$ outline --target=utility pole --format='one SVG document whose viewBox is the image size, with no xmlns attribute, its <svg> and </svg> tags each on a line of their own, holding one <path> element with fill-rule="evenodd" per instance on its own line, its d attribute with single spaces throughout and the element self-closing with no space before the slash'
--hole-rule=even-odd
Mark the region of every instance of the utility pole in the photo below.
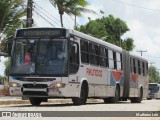
<svg viewBox="0 0 160 120">
<path fill-rule="evenodd" d="M 27 14 L 26 23 L 26 27 L 32 27 L 33 21 L 32 14 L 33 4 L 33 0 L 28 0 L 27 5 Z M 22 96 L 22 100 L 28 100 L 29 98 L 25 96 Z"/>
<path fill-rule="evenodd" d="M 32 27 L 33 22 L 32 15 L 33 1 L 34 0 L 28 0 L 27 7 L 27 14 L 26 27 Z"/>
<path fill-rule="evenodd" d="M 143 52 L 147 52 L 147 50 L 143 51 L 144 50 L 138 50 L 140 51 L 136 51 L 141 53 L 141 57 Z"/>
</svg>

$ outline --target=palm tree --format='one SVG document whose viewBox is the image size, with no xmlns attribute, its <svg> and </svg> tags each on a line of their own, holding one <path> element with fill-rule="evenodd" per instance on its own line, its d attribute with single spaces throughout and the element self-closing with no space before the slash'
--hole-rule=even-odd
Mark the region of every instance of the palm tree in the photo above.
<svg viewBox="0 0 160 120">
<path fill-rule="evenodd" d="M 82 13 L 87 13 L 96 14 L 96 12 L 92 10 L 86 8 L 84 8 L 90 4 L 86 3 L 84 4 L 80 5 L 82 6 L 76 5 L 78 6 L 73 6 L 71 9 L 72 14 L 74 15 L 74 20 L 75 18 L 74 23 L 75 21 L 74 25 L 74 29 L 77 29 L 77 21 L 76 23 L 77 19 L 76 21 L 77 16 L 82 16 Z"/>
<path fill-rule="evenodd" d="M 22 5 L 24 4 L 23 0 L 0 0 L 0 51 L 4 53 L 7 53 L 7 47 L 5 43 L 8 42 L 9 42 L 13 39 L 9 39 L 9 36 L 13 36 L 15 32 L 15 30 L 21 26 L 21 22 L 20 18 L 23 16 L 25 16 L 25 10 Z"/>
<path fill-rule="evenodd" d="M 75 15 L 75 24 L 76 22 L 76 16 L 80 16 L 81 14 L 81 12 L 94 12 L 92 11 L 88 11 L 90 10 L 83 7 L 86 7 L 88 4 L 89 3 L 84 0 L 50 0 L 51 4 L 55 7 L 57 7 L 60 15 L 61 27 L 63 27 L 63 17 L 62 17 L 64 13 L 68 14 L 69 15 Z"/>
<path fill-rule="evenodd" d="M 1 12 L 0 17 L 0 40 L 1 40 L 3 35 L 8 36 L 13 35 L 17 27 L 18 28 L 20 25 L 20 18 L 25 15 L 25 10 L 22 6 L 23 2 L 23 0 L 1 0 L 0 3 L 0 14 Z"/>
<path fill-rule="evenodd" d="M 63 27 L 63 18 L 62 17 L 65 11 L 67 13 L 68 10 L 69 12 L 69 7 L 72 3 L 70 1 L 70 0 L 67 1 L 68 0 L 50 0 L 50 3 L 56 8 L 57 7 L 60 15 L 61 27 Z M 71 0 L 72 2 L 74 0 Z"/>
</svg>

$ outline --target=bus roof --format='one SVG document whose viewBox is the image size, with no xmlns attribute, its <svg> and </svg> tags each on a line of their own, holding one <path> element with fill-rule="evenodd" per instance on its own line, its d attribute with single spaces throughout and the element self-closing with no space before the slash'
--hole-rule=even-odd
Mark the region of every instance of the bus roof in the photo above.
<svg viewBox="0 0 160 120">
<path fill-rule="evenodd" d="M 158 85 L 158 83 L 148 83 L 153 85 L 155 84 Z"/>
<path fill-rule="evenodd" d="M 93 42 L 98 43 L 102 45 L 106 46 L 112 49 L 113 47 L 114 49 L 115 50 L 122 51 L 122 48 L 112 44 L 104 41 L 102 40 L 91 36 L 75 30 L 67 29 L 70 31 L 68 32 L 74 35 L 78 36 L 84 39 L 86 39 Z"/>
<path fill-rule="evenodd" d="M 145 61 L 149 61 L 138 54 L 131 52 L 129 52 L 130 55 L 134 57 L 138 58 Z"/>
<path fill-rule="evenodd" d="M 71 33 L 77 36 L 81 36 L 82 38 L 87 39 L 93 42 L 100 43 L 98 44 L 104 45 L 115 50 L 122 51 L 122 48 L 112 44 L 104 41 L 100 39 L 98 39 L 89 35 L 73 30 L 70 30 L 70 34 Z M 132 56 L 136 56 L 135 57 L 145 61 L 147 61 L 147 59 L 143 58 L 138 54 L 131 52 L 128 53 Z"/>
</svg>

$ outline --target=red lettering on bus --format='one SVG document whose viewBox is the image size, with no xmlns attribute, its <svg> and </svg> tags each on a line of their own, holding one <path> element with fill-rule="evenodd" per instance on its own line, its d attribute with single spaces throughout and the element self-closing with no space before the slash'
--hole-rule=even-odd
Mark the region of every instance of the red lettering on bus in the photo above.
<svg viewBox="0 0 160 120">
<path fill-rule="evenodd" d="M 99 70 L 87 68 L 86 70 L 86 74 L 90 76 L 95 76 L 102 77 L 102 70 Z"/>
</svg>

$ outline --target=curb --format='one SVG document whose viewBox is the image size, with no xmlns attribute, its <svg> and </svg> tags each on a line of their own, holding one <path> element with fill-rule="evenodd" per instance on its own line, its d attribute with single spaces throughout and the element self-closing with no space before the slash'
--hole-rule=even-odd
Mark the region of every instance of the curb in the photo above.
<svg viewBox="0 0 160 120">
<path fill-rule="evenodd" d="M 11 105 L 14 104 L 12 105 L 17 104 L 30 104 L 30 101 L 28 100 L 8 100 L 4 101 L 0 101 L 0 105 Z M 58 100 L 57 98 L 56 100 L 54 99 L 52 100 L 48 100 L 48 102 L 42 102 L 42 104 L 45 103 L 69 103 L 72 101 L 68 99 L 67 100 L 63 99 L 61 99 Z"/>
<path fill-rule="evenodd" d="M 19 105 L 24 104 L 30 104 L 31 105 L 29 100 L 8 100 L 6 101 L 0 101 L 0 106 L 3 105 L 12 105 L 21 104 Z M 47 101 L 49 102 L 42 102 L 42 105 L 44 103 L 46 104 L 55 103 L 53 104 L 57 103 L 55 104 L 59 103 L 61 104 L 68 103 L 72 103 L 72 100 L 70 99 L 51 99 L 49 100 Z M 86 101 L 90 103 L 94 103 L 101 102 L 99 100 L 95 99 L 89 99 Z"/>
</svg>

